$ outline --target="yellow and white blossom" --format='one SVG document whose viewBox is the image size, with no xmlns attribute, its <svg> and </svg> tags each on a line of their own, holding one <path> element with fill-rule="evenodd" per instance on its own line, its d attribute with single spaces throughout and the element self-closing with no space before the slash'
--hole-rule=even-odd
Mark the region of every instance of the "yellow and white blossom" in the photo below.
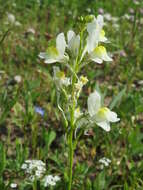
<svg viewBox="0 0 143 190">
<path fill-rule="evenodd" d="M 75 110 L 74 114 L 74 118 L 77 119 L 82 115 L 84 114 L 81 112 L 79 107 L 78 106 Z"/>
<path fill-rule="evenodd" d="M 95 91 L 89 95 L 87 103 L 88 103 L 88 112 L 90 116 L 91 117 L 95 119 L 96 124 L 102 128 L 106 131 L 110 131 L 110 122 L 116 122 L 120 120 L 117 116 L 117 114 L 106 107 L 101 107 L 101 98 L 100 94 L 96 91 Z"/>
<path fill-rule="evenodd" d="M 104 61 L 112 61 L 112 60 L 108 55 L 105 47 L 101 45 L 98 44 L 101 42 L 107 42 L 107 38 L 105 36 L 105 31 L 103 30 L 104 20 L 103 22 L 103 17 L 102 15 L 98 15 L 97 19 L 95 18 L 94 17 L 93 21 L 87 24 L 87 29 L 88 35 L 87 40 L 87 44 L 82 56 L 84 56 L 85 53 L 88 52 L 89 58 L 91 60 L 95 62 L 100 64 Z"/>
<path fill-rule="evenodd" d="M 57 88 L 61 88 L 63 86 L 69 86 L 71 84 L 70 79 L 71 78 L 65 77 L 65 73 L 61 71 L 60 71 L 59 67 L 55 66 L 53 68 L 54 76 L 53 76 L 55 83 L 57 87 Z"/>
<path fill-rule="evenodd" d="M 71 30 L 69 30 L 67 34 L 68 45 L 67 46 L 68 48 L 74 56 L 77 56 L 78 54 L 80 43 L 80 36 L 75 34 L 75 32 Z"/>
<path fill-rule="evenodd" d="M 80 77 L 77 83 L 75 83 L 75 86 L 77 90 L 81 90 L 82 88 L 88 81 L 87 77 L 84 77 L 83 75 L 81 76 Z"/>
<path fill-rule="evenodd" d="M 106 48 L 105 47 L 100 45 L 101 46 L 97 46 L 89 55 L 91 60 L 95 62 L 100 64 L 104 61 L 112 61 L 112 58 L 108 56 L 110 55 L 107 54 Z"/>
<path fill-rule="evenodd" d="M 39 55 L 39 57 L 45 60 L 44 62 L 48 64 L 54 63 L 57 62 L 66 62 L 68 60 L 68 56 L 66 55 L 65 54 L 65 50 L 67 45 L 66 44 L 64 33 L 60 33 L 60 35 L 59 33 L 56 39 L 56 47 L 49 47 L 46 52 L 41 52 Z"/>
<path fill-rule="evenodd" d="M 87 30 L 88 34 L 87 41 L 87 46 L 86 48 L 89 54 L 91 52 L 96 48 L 94 47 L 97 47 L 99 42 L 106 42 L 107 40 L 106 36 L 105 38 L 105 33 L 103 29 L 104 22 L 103 17 L 102 15 L 98 15 L 96 20 L 96 18 L 93 19 L 93 21 L 87 24 Z"/>
</svg>

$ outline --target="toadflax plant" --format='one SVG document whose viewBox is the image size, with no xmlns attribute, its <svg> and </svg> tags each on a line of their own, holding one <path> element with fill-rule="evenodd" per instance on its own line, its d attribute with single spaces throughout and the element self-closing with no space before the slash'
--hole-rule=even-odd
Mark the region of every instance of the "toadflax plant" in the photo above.
<svg viewBox="0 0 143 190">
<path fill-rule="evenodd" d="M 90 62 L 94 62 L 100 64 L 104 61 L 112 61 L 112 58 L 108 54 L 105 47 L 102 45 L 107 42 L 108 42 L 103 29 L 104 24 L 103 20 L 103 16 L 99 15 L 95 19 L 95 16 L 91 15 L 81 19 L 84 23 L 80 32 L 78 35 L 75 32 L 71 30 L 67 32 L 66 38 L 63 33 L 58 34 L 56 41 L 56 46 L 47 48 L 46 52 L 42 52 L 38 55 L 47 64 L 60 63 L 59 66 L 53 66 L 53 79 L 55 83 L 57 95 L 57 105 L 63 116 L 65 125 L 66 136 L 69 150 L 68 155 L 69 161 L 68 168 L 68 190 L 71 190 L 72 186 L 73 165 L 74 153 L 78 140 L 82 134 L 86 131 L 91 127 L 96 125 L 100 127 L 106 131 L 110 131 L 110 122 L 116 122 L 120 120 L 117 116 L 117 114 L 106 107 L 101 105 L 101 98 L 100 94 L 96 90 L 90 94 L 87 100 L 87 111 L 82 112 L 78 104 L 79 97 L 83 87 L 88 81 L 87 77 L 79 74 L 83 67 L 87 66 Z M 60 69 L 64 67 L 64 71 Z"/>
</svg>

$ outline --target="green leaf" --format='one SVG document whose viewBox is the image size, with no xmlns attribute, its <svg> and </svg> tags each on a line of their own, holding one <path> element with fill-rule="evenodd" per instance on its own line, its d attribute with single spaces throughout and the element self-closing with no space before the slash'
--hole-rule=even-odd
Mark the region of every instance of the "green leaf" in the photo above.
<svg viewBox="0 0 143 190">
<path fill-rule="evenodd" d="M 6 166 L 6 156 L 5 149 L 2 143 L 0 143 L 0 176 L 1 176 Z"/>
<path fill-rule="evenodd" d="M 126 91 L 126 87 L 125 87 L 117 94 L 119 95 L 114 96 L 109 106 L 110 109 L 112 110 L 121 100 L 124 95 L 125 95 Z"/>
</svg>

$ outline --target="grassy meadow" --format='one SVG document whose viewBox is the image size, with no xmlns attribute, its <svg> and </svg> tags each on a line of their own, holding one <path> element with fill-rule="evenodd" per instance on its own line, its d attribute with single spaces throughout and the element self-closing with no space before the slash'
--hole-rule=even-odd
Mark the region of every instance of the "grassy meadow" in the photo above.
<svg viewBox="0 0 143 190">
<path fill-rule="evenodd" d="M 63 0 L 0 0 L 0 190 L 9 190 L 13 189 L 24 190 L 66 190 L 68 181 L 67 170 L 68 148 L 65 141 L 64 122 L 56 103 L 56 91 L 54 86 L 52 74 L 53 70 L 51 65 L 47 65 L 38 58 L 39 53 L 44 51 L 50 45 L 55 44 L 55 39 L 58 33 L 63 32 L 66 34 L 69 29 L 73 29 L 77 34 L 80 29 L 81 16 L 102 14 L 104 18 L 106 34 L 110 42 L 108 45 L 108 50 L 113 60 L 112 62 L 105 62 L 102 64 L 92 63 L 82 70 L 81 74 L 85 74 L 89 80 L 80 97 L 79 102 L 85 110 L 87 106 L 87 96 L 95 89 L 101 92 L 105 105 L 114 110 L 120 118 L 120 122 L 111 125 L 111 130 L 108 134 L 98 126 L 93 127 L 88 131 L 88 135 L 82 135 L 79 140 L 75 153 L 73 168 L 73 179 L 72 190 L 143 190 L 143 0 Z M 42 160 L 45 164 L 47 175 L 58 175 L 60 179 L 55 186 L 49 186 L 45 187 L 40 180 L 36 181 L 36 186 L 29 179 L 30 175 L 25 173 L 22 167 L 25 160 Z M 106 165 L 100 162 L 103 157 L 110 159 L 110 163 Z M 54 65 L 60 65 L 58 62 Z"/>
</svg>

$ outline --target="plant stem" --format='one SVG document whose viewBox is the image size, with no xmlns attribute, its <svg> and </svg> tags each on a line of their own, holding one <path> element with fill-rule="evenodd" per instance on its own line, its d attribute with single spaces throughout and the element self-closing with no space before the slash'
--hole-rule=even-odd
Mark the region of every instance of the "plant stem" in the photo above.
<svg viewBox="0 0 143 190">
<path fill-rule="evenodd" d="M 73 161 L 74 152 L 73 145 L 73 132 L 72 128 L 70 132 L 69 143 L 69 179 L 68 190 L 71 190 L 72 184 L 72 175 Z"/>
<path fill-rule="evenodd" d="M 34 180 L 33 185 L 33 190 L 37 190 L 37 180 Z"/>
<path fill-rule="evenodd" d="M 70 123 L 70 127 L 69 142 L 69 177 L 68 190 L 71 190 L 72 186 L 72 178 L 73 170 L 72 172 L 73 166 L 74 151 L 73 144 L 73 138 L 74 122 L 74 117 L 75 107 L 74 92 L 74 85 L 76 80 L 75 75 L 73 75 L 72 82 L 72 90 L 73 104 L 71 109 L 71 113 L 70 116 L 71 116 L 70 120 L 71 118 Z"/>
</svg>

